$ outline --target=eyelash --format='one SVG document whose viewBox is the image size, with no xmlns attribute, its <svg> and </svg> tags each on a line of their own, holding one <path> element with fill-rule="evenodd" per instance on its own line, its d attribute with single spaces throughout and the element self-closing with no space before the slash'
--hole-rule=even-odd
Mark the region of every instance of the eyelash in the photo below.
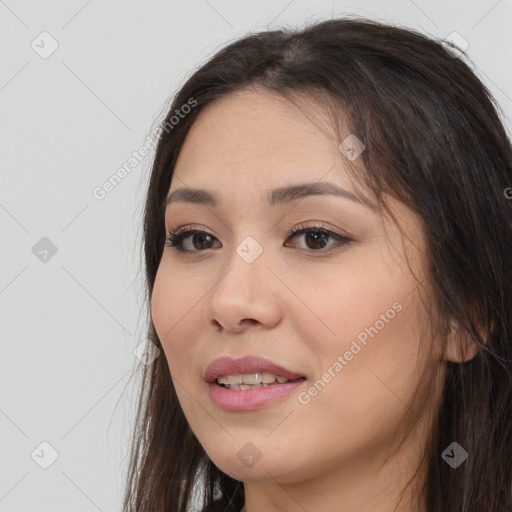
<svg viewBox="0 0 512 512">
<path fill-rule="evenodd" d="M 287 239 L 309 232 L 322 233 L 329 236 L 338 242 L 338 244 L 332 244 L 326 248 L 318 249 L 300 249 L 309 252 L 316 252 L 325 253 L 330 252 L 333 245 L 338 245 L 345 246 L 352 242 L 353 240 L 329 229 L 322 224 L 311 226 L 307 226 L 303 224 L 299 224 L 293 229 L 288 232 Z M 217 238 L 205 231 L 194 229 L 180 229 L 175 232 L 168 234 L 166 246 L 173 248 L 182 253 L 195 253 L 204 252 L 210 249 L 191 251 L 180 246 L 182 241 L 189 236 L 196 234 L 205 234 L 210 236 L 215 239 Z"/>
</svg>

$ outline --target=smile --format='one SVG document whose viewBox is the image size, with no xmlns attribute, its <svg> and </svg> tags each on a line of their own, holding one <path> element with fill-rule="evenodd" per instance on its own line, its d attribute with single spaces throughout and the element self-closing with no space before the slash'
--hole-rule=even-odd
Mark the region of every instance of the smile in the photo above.
<svg viewBox="0 0 512 512">
<path fill-rule="evenodd" d="M 220 376 L 216 379 L 218 384 L 228 389 L 241 390 L 252 388 L 266 387 L 277 383 L 282 384 L 290 381 L 286 377 L 278 376 L 268 372 L 261 373 L 251 373 L 234 375 Z"/>
</svg>

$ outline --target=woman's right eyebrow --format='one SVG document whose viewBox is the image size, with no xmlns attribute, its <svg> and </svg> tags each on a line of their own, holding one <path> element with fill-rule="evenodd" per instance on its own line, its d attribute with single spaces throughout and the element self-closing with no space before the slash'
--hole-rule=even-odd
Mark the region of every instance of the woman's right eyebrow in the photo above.
<svg viewBox="0 0 512 512">
<path fill-rule="evenodd" d="M 269 206 L 282 205 L 305 197 L 312 196 L 327 195 L 339 197 L 353 201 L 375 210 L 376 206 L 368 200 L 358 197 L 353 193 L 330 182 L 306 182 L 281 187 L 271 190 L 268 195 L 267 199 Z M 174 191 L 167 197 L 165 206 L 169 206 L 171 203 L 180 202 L 189 203 L 207 206 L 214 208 L 219 206 L 222 203 L 220 195 L 216 192 L 204 189 L 184 187 Z"/>
</svg>

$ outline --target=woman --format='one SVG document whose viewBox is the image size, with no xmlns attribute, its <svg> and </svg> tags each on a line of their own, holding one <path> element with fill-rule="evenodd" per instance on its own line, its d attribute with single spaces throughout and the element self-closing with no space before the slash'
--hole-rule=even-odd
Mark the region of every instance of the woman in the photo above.
<svg viewBox="0 0 512 512">
<path fill-rule="evenodd" d="M 491 95 L 467 66 L 439 43 L 418 33 L 362 19 L 338 19 L 318 23 L 299 31 L 271 31 L 247 36 L 222 50 L 192 75 L 176 95 L 159 139 L 146 200 L 144 232 L 148 301 L 152 311 L 148 338 L 165 354 L 145 368 L 124 511 L 186 511 L 198 482 L 204 482 L 203 511 L 351 511 L 500 512 L 512 510 L 511 366 L 512 362 L 512 202 L 506 192 L 512 184 L 512 151 Z"/>
</svg>

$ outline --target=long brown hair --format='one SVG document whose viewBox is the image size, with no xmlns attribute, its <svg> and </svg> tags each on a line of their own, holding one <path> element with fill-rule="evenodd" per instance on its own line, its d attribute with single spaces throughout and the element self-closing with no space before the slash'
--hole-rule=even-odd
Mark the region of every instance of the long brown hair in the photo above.
<svg viewBox="0 0 512 512">
<path fill-rule="evenodd" d="M 338 113 L 367 148 L 362 154 L 365 171 L 364 180 L 380 200 L 387 192 L 402 201 L 423 220 L 428 251 L 426 255 L 436 307 L 446 321 L 454 322 L 478 347 L 478 354 L 467 363 L 449 363 L 437 420 L 427 447 L 428 473 L 424 486 L 428 512 L 501 512 L 512 509 L 512 199 L 508 199 L 512 184 L 512 148 L 500 118 L 499 106 L 465 61 L 449 52 L 440 42 L 413 31 L 360 18 L 322 21 L 300 30 L 275 30 L 252 34 L 226 46 L 190 76 L 174 98 L 164 122 L 157 148 L 146 197 L 143 237 L 148 307 L 165 241 L 164 205 L 171 183 L 175 163 L 189 129 L 204 107 L 219 97 L 256 85 L 290 98 L 296 94 L 323 95 L 340 106 Z M 185 512 L 198 478 L 204 482 L 203 510 L 238 511 L 244 502 L 244 485 L 216 468 L 189 427 L 176 396 L 165 356 L 144 367 L 124 502 L 123 512 Z M 455 440 L 470 454 L 465 463 L 453 470 L 440 455 Z M 147 336 L 163 351 L 151 319 Z"/>
</svg>

